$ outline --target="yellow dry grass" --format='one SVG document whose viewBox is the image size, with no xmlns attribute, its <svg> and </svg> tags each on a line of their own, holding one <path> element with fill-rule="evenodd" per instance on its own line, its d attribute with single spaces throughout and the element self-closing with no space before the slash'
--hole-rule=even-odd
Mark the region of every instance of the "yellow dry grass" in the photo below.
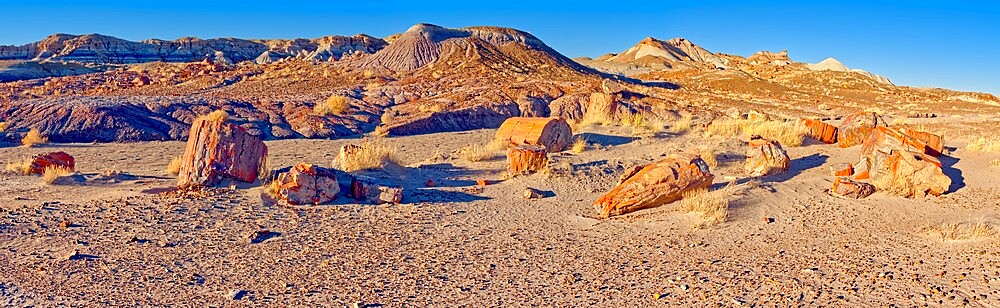
<svg viewBox="0 0 1000 308">
<path fill-rule="evenodd" d="M 574 142 L 571 147 L 571 152 L 578 154 L 582 153 L 583 152 L 588 148 L 588 144 L 586 140 L 582 137 L 578 136 L 576 140 Z"/>
<path fill-rule="evenodd" d="M 9 127 L 9 124 L 6 122 L 0 122 L 0 132 L 6 131 Z"/>
<path fill-rule="evenodd" d="M 212 122 L 224 122 L 228 120 L 229 119 L 229 115 L 226 111 L 219 109 L 221 110 L 215 110 L 208 114 L 203 116 L 202 118 L 206 119 Z"/>
<path fill-rule="evenodd" d="M 350 100 L 348 97 L 338 94 L 334 94 L 327 98 L 323 103 L 319 103 L 314 106 L 314 114 L 322 116 L 337 115 L 342 115 L 350 110 Z"/>
<path fill-rule="evenodd" d="M 20 161 L 8 163 L 5 167 L 5 171 L 9 173 L 21 175 L 28 175 L 33 161 L 31 158 L 26 158 Z"/>
<path fill-rule="evenodd" d="M 377 138 L 367 140 L 362 143 L 357 151 L 352 155 L 347 156 L 346 158 L 337 162 L 340 166 L 342 170 L 350 172 L 354 171 L 381 168 L 388 164 L 398 164 L 398 148 L 390 145 L 383 139 Z"/>
<path fill-rule="evenodd" d="M 716 225 L 723 222 L 727 219 L 729 203 L 731 197 L 735 191 L 735 187 L 732 182 L 723 188 L 714 191 L 710 191 L 706 188 L 697 189 L 685 192 L 680 202 L 682 210 L 691 213 L 698 213 L 701 219 L 694 227 L 700 229 Z"/>
<path fill-rule="evenodd" d="M 715 153 L 714 149 L 707 146 L 699 147 L 699 155 L 706 163 L 710 168 L 716 168 L 718 165 L 717 155 Z"/>
<path fill-rule="evenodd" d="M 989 139 L 982 137 L 978 137 L 980 138 L 974 139 L 967 144 L 967 149 L 974 151 L 987 153 L 1000 153 L 1000 140 L 994 139 Z"/>
<path fill-rule="evenodd" d="M 459 155 L 461 158 L 471 162 L 476 162 L 492 160 L 503 155 L 502 151 L 506 149 L 508 145 L 507 140 L 498 139 L 494 139 L 484 144 L 471 145 L 463 148 L 459 151 Z"/>
<path fill-rule="evenodd" d="M 46 184 L 52 184 L 61 177 L 69 175 L 73 173 L 73 170 L 65 167 L 50 166 L 45 169 L 42 175 L 42 182 Z"/>
<path fill-rule="evenodd" d="M 175 176 L 179 175 L 180 170 L 182 161 L 182 157 L 180 156 L 176 156 L 178 157 L 175 157 L 171 160 L 166 168 L 166 171 L 168 175 Z"/>
<path fill-rule="evenodd" d="M 21 142 L 23 146 L 28 147 L 32 147 L 36 145 L 48 143 L 48 137 L 42 135 L 38 129 L 33 128 L 22 138 Z"/>
<path fill-rule="evenodd" d="M 952 223 L 944 223 L 927 228 L 923 231 L 933 237 L 939 238 L 943 241 L 951 241 L 972 240 L 980 238 L 995 237 L 1000 234 L 1000 228 L 995 221 L 991 222 L 983 220 L 974 222 Z"/>
<path fill-rule="evenodd" d="M 280 190 L 281 184 L 277 181 L 271 181 L 267 183 L 264 187 L 263 193 L 273 199 L 279 199 L 280 197 Z"/>
<path fill-rule="evenodd" d="M 680 133 L 685 132 L 691 129 L 693 121 L 693 116 L 690 114 L 684 114 L 681 118 L 674 122 L 674 124 L 670 127 L 670 131 L 676 133 Z"/>
<path fill-rule="evenodd" d="M 990 166 L 994 168 L 1000 168 L 1000 159 L 995 159 L 990 162 Z"/>
<path fill-rule="evenodd" d="M 748 138 L 753 135 L 759 135 L 764 138 L 777 141 L 783 146 L 797 147 L 802 145 L 805 137 L 808 131 L 806 127 L 794 121 L 781 121 L 777 120 L 759 121 L 740 119 L 723 119 L 714 121 L 706 128 L 706 133 L 710 135 L 726 137 L 734 137 L 741 134 Z"/>
</svg>

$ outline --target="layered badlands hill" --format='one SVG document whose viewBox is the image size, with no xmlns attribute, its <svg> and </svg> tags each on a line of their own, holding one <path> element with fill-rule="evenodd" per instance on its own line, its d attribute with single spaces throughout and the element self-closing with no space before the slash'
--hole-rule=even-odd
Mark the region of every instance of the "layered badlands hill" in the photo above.
<svg viewBox="0 0 1000 308">
<path fill-rule="evenodd" d="M 19 47 L 4 47 L 1 53 L 9 60 L 0 61 L 0 68 L 30 65 L 67 67 L 75 75 L 58 77 L 29 76 L 20 80 L 0 83 L 0 119 L 11 127 L 3 137 L 12 142 L 34 127 L 58 142 L 165 140 L 184 139 L 192 118 L 218 108 L 230 112 L 233 120 L 265 138 L 338 138 L 370 133 L 406 135 L 496 127 L 510 116 L 561 116 L 579 122 L 593 104 L 615 116 L 638 114 L 668 121 L 682 114 L 694 114 L 702 121 L 755 109 L 779 117 L 830 117 L 873 108 L 891 114 L 979 114 L 1000 111 L 1000 100 L 988 94 L 901 87 L 828 61 L 815 65 L 793 62 L 786 53 L 762 52 L 747 58 L 710 52 L 684 39 L 662 41 L 649 38 L 620 54 L 581 62 L 594 68 L 572 61 L 527 32 L 496 27 L 447 28 L 420 23 L 401 33 L 382 39 L 362 35 L 270 41 L 227 39 L 130 42 L 100 35 L 78 36 L 56 35 L 40 42 Z M 313 109 L 333 95 L 345 97 L 351 108 L 342 114 L 317 114 Z M 620 75 L 608 70 L 609 64 L 638 68 Z"/>
<path fill-rule="evenodd" d="M 378 128 L 382 134 L 401 135 L 495 127 L 507 117 L 521 115 L 580 117 L 589 97 L 608 76 L 566 58 L 530 34 L 517 30 L 494 27 L 451 29 L 420 23 L 392 39 L 392 44 L 373 44 L 371 48 L 382 47 L 368 56 L 364 53 L 337 61 L 314 61 L 305 57 L 260 64 L 249 60 L 232 63 L 209 57 L 199 62 L 180 63 L 154 62 L 126 66 L 84 75 L 24 80 L 0 84 L 0 117 L 21 134 L 30 128 L 38 128 L 57 142 L 86 141 L 159 140 L 184 138 L 187 125 L 195 115 L 219 108 L 229 111 L 235 121 L 266 138 L 335 138 L 371 132 Z M 313 107 L 333 95 L 345 96 L 353 107 L 343 114 L 321 115 L 313 112 Z M 670 103 L 641 95 L 629 97 L 645 106 Z M 297 44 L 289 41 L 275 46 L 287 51 Z"/>
</svg>

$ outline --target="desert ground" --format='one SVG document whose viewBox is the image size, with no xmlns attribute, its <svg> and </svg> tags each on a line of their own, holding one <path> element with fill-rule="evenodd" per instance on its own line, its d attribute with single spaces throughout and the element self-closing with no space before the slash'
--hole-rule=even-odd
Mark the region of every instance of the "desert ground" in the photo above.
<svg viewBox="0 0 1000 308">
<path fill-rule="evenodd" d="M 164 171 L 170 159 L 184 152 L 184 141 L 121 143 L 79 143 L 0 148 L 0 161 L 7 164 L 42 152 L 65 151 L 77 157 L 77 173 L 45 185 L 37 176 L 0 174 L 0 303 L 6 306 L 136 306 L 159 305 L 200 306 L 613 306 L 956 306 L 993 307 L 1000 303 L 1000 247 L 993 233 L 1000 217 L 1000 180 L 991 164 L 1000 154 L 969 151 L 962 139 L 947 139 L 942 163 L 953 184 L 941 197 L 909 199 L 880 192 L 860 200 L 837 198 L 827 193 L 832 180 L 830 164 L 857 161 L 859 148 L 842 148 L 809 140 L 801 147 L 785 147 L 791 159 L 790 171 L 754 179 L 743 175 L 745 139 L 706 136 L 696 128 L 686 132 L 634 132 L 630 126 L 589 125 L 574 131 L 590 143 L 585 152 L 552 153 L 547 171 L 506 179 L 504 156 L 481 162 L 466 161 L 457 154 L 462 147 L 491 140 L 496 130 L 490 129 L 387 138 L 387 142 L 398 147 L 401 166 L 373 172 L 398 181 L 406 192 L 402 204 L 359 205 L 342 196 L 331 205 L 287 206 L 266 196 L 261 182 L 188 193 L 175 191 L 177 180 Z M 699 214 L 686 212 L 676 203 L 606 219 L 599 218 L 592 201 L 612 188 L 625 168 L 698 147 L 712 148 L 718 159 L 713 190 L 732 184 L 726 221 L 702 227 Z M 275 169 L 303 162 L 329 167 L 340 146 L 358 139 L 322 140 L 294 139 L 267 141 L 269 166 Z M 521 195 L 527 186 L 544 191 L 544 198 L 527 200 Z M 249 235 L 264 228 L 272 233 L 261 241 L 250 241 Z M 476 186 L 477 179 L 491 180 L 490 186 Z"/>
</svg>

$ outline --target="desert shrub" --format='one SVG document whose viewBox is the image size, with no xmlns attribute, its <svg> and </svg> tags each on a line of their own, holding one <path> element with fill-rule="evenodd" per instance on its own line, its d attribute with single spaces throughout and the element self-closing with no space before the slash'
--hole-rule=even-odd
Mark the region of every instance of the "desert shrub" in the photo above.
<svg viewBox="0 0 1000 308">
<path fill-rule="evenodd" d="M 384 125 L 391 124 L 397 115 L 397 111 L 392 109 L 390 109 L 386 108 L 380 117 L 380 123 Z"/>
<path fill-rule="evenodd" d="M 587 141 L 583 138 L 583 137 L 579 136 L 577 138 L 571 146 L 571 152 L 578 154 L 582 153 L 583 152 L 587 149 L 588 145 Z"/>
<path fill-rule="evenodd" d="M 8 163 L 5 167 L 5 171 L 9 173 L 21 175 L 25 175 L 29 174 L 30 169 L 32 165 L 33 159 L 27 158 L 20 161 Z"/>
<path fill-rule="evenodd" d="M 170 176 L 175 176 L 179 175 L 180 170 L 182 162 L 182 158 L 181 156 L 177 156 L 172 159 L 171 160 L 167 166 L 166 169 L 167 174 L 172 175 Z"/>
<path fill-rule="evenodd" d="M 504 155 L 502 151 L 506 149 L 508 144 L 506 140 L 498 139 L 494 139 L 484 144 L 478 144 L 465 147 L 460 150 L 459 155 L 462 159 L 472 162 L 488 161 Z"/>
<path fill-rule="evenodd" d="M 994 139 L 989 139 L 982 137 L 980 137 L 971 141 L 966 145 L 969 150 L 980 152 L 1000 153 L 1000 140 Z"/>
<path fill-rule="evenodd" d="M 342 115 L 350 110 L 350 99 L 344 95 L 334 94 L 321 103 L 316 104 L 314 107 L 314 114 L 322 116 L 337 115 Z"/>
<path fill-rule="evenodd" d="M 52 184 L 61 177 L 69 175 L 73 173 L 73 170 L 68 168 L 55 166 L 48 166 L 44 171 L 42 175 L 42 181 L 47 184 Z"/>
<path fill-rule="evenodd" d="M 1000 168 L 1000 159 L 995 159 L 990 162 L 990 166 L 994 168 Z"/>
<path fill-rule="evenodd" d="M 280 191 L 281 183 L 277 181 L 271 181 L 264 185 L 264 188 L 263 193 L 273 199 L 280 199 Z"/>
<path fill-rule="evenodd" d="M 682 210 L 691 213 L 696 213 L 700 214 L 701 221 L 695 224 L 695 228 L 702 228 L 709 227 L 724 222 L 728 216 L 729 201 L 735 190 L 734 185 L 731 183 L 725 187 L 714 191 L 710 191 L 706 188 L 702 188 L 688 191 L 684 193 L 680 203 Z"/>
<path fill-rule="evenodd" d="M 4 132 L 5 131 L 9 128 L 9 124 L 6 122 L 0 122 L 0 132 Z"/>
<path fill-rule="evenodd" d="M 383 139 L 365 140 L 353 155 L 349 155 L 344 159 L 337 162 L 343 171 L 354 171 L 381 168 L 388 164 L 398 164 L 398 148 L 391 146 Z"/>
<path fill-rule="evenodd" d="M 22 145 L 26 147 L 32 147 L 36 145 L 48 143 L 48 137 L 42 135 L 38 129 L 32 128 L 21 140 Z"/>
</svg>

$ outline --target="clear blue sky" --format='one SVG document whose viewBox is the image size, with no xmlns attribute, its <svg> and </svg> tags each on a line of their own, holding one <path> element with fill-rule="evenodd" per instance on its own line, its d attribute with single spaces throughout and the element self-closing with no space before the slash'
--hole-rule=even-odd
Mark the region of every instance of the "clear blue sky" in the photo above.
<svg viewBox="0 0 1000 308">
<path fill-rule="evenodd" d="M 1000 1 L 867 1 L 836 4 L 813 1 L 652 1 L 648 3 L 633 1 L 507 1 L 492 4 L 475 1 L 354 1 L 347 3 L 272 0 L 266 1 L 173 1 L 158 3 L 151 1 L 22 1 L 0 0 L 0 45 L 18 45 L 38 40 L 52 33 L 100 33 L 132 40 L 151 38 L 173 39 L 182 36 L 259 38 L 317 37 L 327 35 L 364 33 L 380 37 L 403 31 L 415 23 L 424 22 L 450 27 L 493 25 L 512 27 L 530 32 L 567 56 L 597 56 L 626 49 L 648 35 L 663 39 L 684 37 L 712 51 L 747 56 L 759 50 L 788 50 L 793 61 L 816 62 L 833 56 L 848 66 L 887 76 L 900 85 L 929 86 L 1000 93 Z"/>
</svg>

